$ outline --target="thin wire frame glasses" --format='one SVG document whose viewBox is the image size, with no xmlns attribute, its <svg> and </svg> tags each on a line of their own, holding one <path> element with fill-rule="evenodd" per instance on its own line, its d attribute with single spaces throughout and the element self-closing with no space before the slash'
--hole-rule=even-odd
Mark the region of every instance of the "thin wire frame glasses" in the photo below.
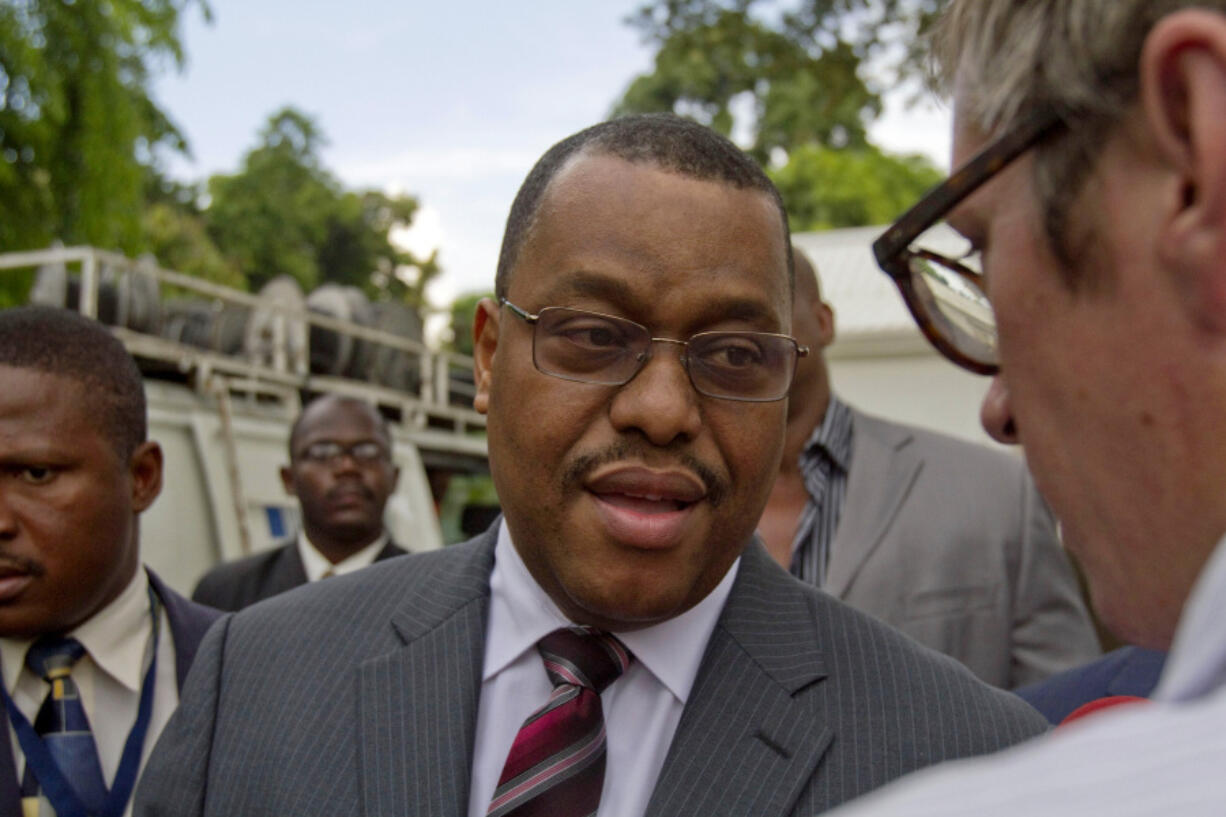
<svg viewBox="0 0 1226 817">
<path fill-rule="evenodd" d="M 999 371 L 996 324 L 977 257 L 954 258 L 916 245 L 917 240 L 946 217 L 961 202 L 1034 145 L 1062 120 L 1052 112 L 1041 112 L 994 141 L 913 206 L 873 243 L 873 251 L 879 266 L 893 280 L 921 331 L 937 350 L 954 363 L 975 373 L 991 375 Z"/>
<path fill-rule="evenodd" d="M 545 307 L 534 315 L 501 297 L 500 303 L 533 328 L 533 364 L 541 373 L 570 381 L 619 387 L 631 381 L 651 359 L 654 343 L 666 343 L 681 346 L 681 361 L 696 392 L 710 397 L 749 402 L 774 402 L 788 395 L 798 359 L 809 351 L 788 335 L 747 331 L 714 331 L 698 333 L 685 340 L 652 337 L 647 327 L 625 318 L 564 307 Z"/>
</svg>

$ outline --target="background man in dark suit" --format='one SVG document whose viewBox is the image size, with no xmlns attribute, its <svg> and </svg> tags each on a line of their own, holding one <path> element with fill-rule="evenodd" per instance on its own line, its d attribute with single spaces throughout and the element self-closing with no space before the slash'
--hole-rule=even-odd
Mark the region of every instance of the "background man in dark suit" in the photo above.
<svg viewBox="0 0 1226 817">
<path fill-rule="evenodd" d="M 790 336 L 790 244 L 779 195 L 760 168 L 726 139 L 685 119 L 647 115 L 605 122 L 558 143 L 531 170 L 510 211 L 495 288 L 498 300 L 483 300 L 475 317 L 475 406 L 488 415 L 490 466 L 506 517 L 470 543 L 390 561 L 280 597 L 233 615 L 207 639 L 185 703 L 137 800 L 142 817 L 374 814 L 466 815 L 542 813 L 586 815 L 788 815 L 815 812 L 941 757 L 987 752 L 1045 729 L 1044 720 L 1018 699 L 982 684 L 962 667 L 792 578 L 753 541 L 782 447 L 788 389 L 798 351 Z"/>
<path fill-rule="evenodd" d="M 48 805 L 60 814 L 74 813 L 78 804 L 97 814 L 110 788 L 112 806 L 125 807 L 139 770 L 178 701 L 179 690 L 206 628 L 219 615 L 177 595 L 140 566 L 137 519 L 161 490 L 162 456 L 158 443 L 146 439 L 146 412 L 141 374 L 119 341 L 99 324 L 64 310 L 35 307 L 0 311 L 0 648 L 7 727 L 0 741 L 0 815 L 37 814 Z M 120 759 L 129 743 L 135 752 L 129 761 Z M 52 709 L 68 715 L 70 723 L 59 722 Z"/>
<path fill-rule="evenodd" d="M 399 472 L 392 462 L 390 434 L 385 420 L 373 406 L 354 398 L 328 394 L 311 402 L 298 417 L 291 430 L 289 444 L 290 464 L 280 469 L 285 491 L 299 499 L 303 529 L 293 538 L 265 552 L 217 566 L 202 578 L 193 592 L 193 600 L 227 611 L 237 610 L 297 586 L 326 577 L 353 572 L 376 561 L 407 553 L 391 541 L 383 522 L 384 508 L 396 485 Z"/>
<path fill-rule="evenodd" d="M 812 353 L 800 361 L 790 394 L 783 462 L 758 529 L 772 555 L 792 573 L 853 606 L 895 626 L 923 644 L 958 659 L 987 683 L 1010 689 L 1093 659 L 1101 650 L 1075 576 L 1059 540 L 1053 516 L 1035 488 L 1022 459 L 972 443 L 864 414 L 833 395 L 823 349 L 835 340 L 835 316 L 821 296 L 817 273 L 804 255 L 796 251 L 793 333 Z"/>
</svg>

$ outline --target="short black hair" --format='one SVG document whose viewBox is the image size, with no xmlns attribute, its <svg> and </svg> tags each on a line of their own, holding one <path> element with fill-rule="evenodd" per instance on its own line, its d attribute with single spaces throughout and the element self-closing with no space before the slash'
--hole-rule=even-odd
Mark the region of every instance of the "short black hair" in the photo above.
<svg viewBox="0 0 1226 817">
<path fill-rule="evenodd" d="M 295 444 L 300 432 L 302 423 L 313 407 L 328 402 L 338 405 L 349 405 L 363 409 L 374 419 L 376 428 L 390 448 L 392 441 L 391 431 L 387 420 L 377 407 L 366 401 L 355 397 L 333 394 L 323 394 L 315 397 L 307 403 L 294 421 L 291 427 L 288 442 L 288 451 L 291 462 L 295 462 Z"/>
<path fill-rule="evenodd" d="M 24 306 L 0 310 L 0 365 L 33 370 L 74 380 L 85 386 L 84 394 L 88 396 L 90 413 L 100 417 L 102 430 L 122 457 L 128 458 L 147 437 L 146 399 L 140 370 L 121 342 L 103 324 L 66 309 L 43 306 Z"/>
<path fill-rule="evenodd" d="M 793 274 L 790 233 L 785 208 L 778 190 L 757 162 L 720 134 L 691 120 L 671 114 L 640 114 L 611 119 L 580 131 L 553 145 L 536 163 L 521 186 L 511 207 L 504 233 L 495 280 L 495 292 L 498 297 L 506 297 L 512 270 L 533 223 L 549 184 L 572 157 L 585 150 L 594 155 L 612 156 L 636 164 L 648 164 L 695 179 L 721 182 L 739 189 L 757 190 L 769 195 L 779 210 L 790 284 Z"/>
</svg>

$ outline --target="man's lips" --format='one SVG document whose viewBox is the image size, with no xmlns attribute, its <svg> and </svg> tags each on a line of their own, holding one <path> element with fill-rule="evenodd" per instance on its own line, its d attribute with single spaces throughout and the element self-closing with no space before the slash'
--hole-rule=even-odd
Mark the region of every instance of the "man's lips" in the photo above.
<svg viewBox="0 0 1226 817">
<path fill-rule="evenodd" d="M 608 501 L 632 507 L 641 508 L 642 512 L 677 510 L 700 500 L 707 494 L 701 480 L 685 471 L 658 471 L 638 466 L 621 466 L 599 470 L 585 481 L 585 487 L 593 493 Z"/>
<path fill-rule="evenodd" d="M 363 487 L 357 486 L 348 486 L 328 491 L 327 500 L 332 505 L 347 506 L 357 504 L 366 504 L 373 500 L 371 493 Z"/>
<path fill-rule="evenodd" d="M 0 602 L 6 602 L 20 595 L 34 579 L 34 571 L 23 568 L 8 562 L 0 562 Z"/>
<path fill-rule="evenodd" d="M 615 466 L 599 470 L 586 480 L 584 486 L 597 500 L 597 507 L 609 533 L 615 539 L 631 546 L 650 549 L 666 548 L 676 545 L 682 538 L 688 525 L 691 511 L 708 493 L 698 477 L 683 471 L 658 471 L 638 466 Z"/>
</svg>

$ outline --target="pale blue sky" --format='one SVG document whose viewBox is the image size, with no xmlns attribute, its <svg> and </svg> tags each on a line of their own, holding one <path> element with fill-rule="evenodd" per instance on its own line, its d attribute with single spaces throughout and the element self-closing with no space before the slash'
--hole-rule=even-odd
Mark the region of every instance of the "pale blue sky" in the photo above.
<svg viewBox="0 0 1226 817">
<path fill-rule="evenodd" d="M 168 72 L 154 84 L 157 98 L 189 139 L 195 161 L 173 163 L 173 175 L 196 180 L 217 172 L 233 172 L 270 112 L 291 104 L 314 116 L 329 138 L 324 162 L 347 185 L 413 193 L 425 206 L 410 242 L 415 251 L 438 245 L 444 273 L 428 293 L 435 306 L 445 306 L 460 292 L 491 288 L 502 229 L 512 197 L 532 163 L 555 141 L 603 118 L 633 77 L 651 67 L 651 53 L 623 20 L 641 0 L 555 0 L 444 2 L 353 0 L 345 4 L 313 0 L 210 0 L 215 20 L 207 26 L 196 8 L 188 11 L 183 35 L 189 62 L 182 73 Z M 887 149 L 924 151 L 944 166 L 948 149 L 947 114 L 936 110 L 904 110 L 899 100 L 891 100 L 888 113 L 872 134 Z"/>
</svg>

